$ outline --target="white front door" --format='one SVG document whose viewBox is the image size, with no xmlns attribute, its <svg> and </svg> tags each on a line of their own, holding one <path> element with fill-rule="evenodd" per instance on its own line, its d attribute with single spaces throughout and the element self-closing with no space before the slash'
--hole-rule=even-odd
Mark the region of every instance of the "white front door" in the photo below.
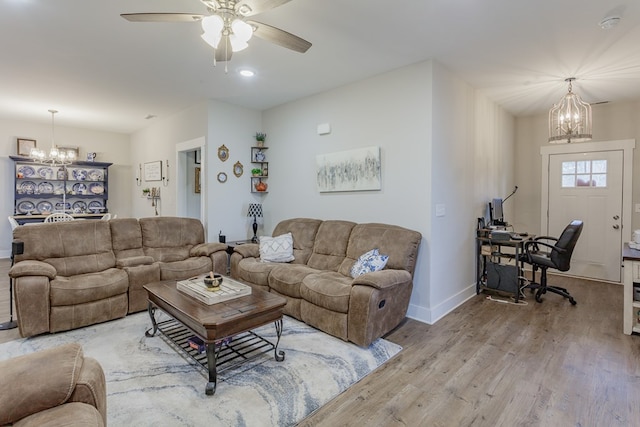
<svg viewBox="0 0 640 427">
<path fill-rule="evenodd" d="M 568 273 L 573 275 L 610 281 L 621 282 L 622 217 L 623 213 L 623 150 L 562 154 L 553 154 L 549 156 L 548 203 L 548 223 L 547 234 L 558 238 L 565 227 L 575 218 L 584 221 L 584 226 L 571 260 L 571 268 Z"/>
</svg>

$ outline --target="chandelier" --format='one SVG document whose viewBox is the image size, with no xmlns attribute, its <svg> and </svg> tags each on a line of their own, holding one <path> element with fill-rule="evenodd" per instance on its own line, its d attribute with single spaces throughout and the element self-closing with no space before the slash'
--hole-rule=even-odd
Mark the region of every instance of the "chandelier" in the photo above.
<svg viewBox="0 0 640 427">
<path fill-rule="evenodd" d="M 560 143 L 583 142 L 592 139 L 592 113 L 591 106 L 580 98 L 580 96 L 572 92 L 572 82 L 576 79 L 572 77 L 564 80 L 568 83 L 568 93 L 563 97 L 559 103 L 554 105 L 549 112 L 549 143 Z"/>
<path fill-rule="evenodd" d="M 49 111 L 52 116 L 51 148 L 48 154 L 43 150 L 34 148 L 30 151 L 29 157 L 36 162 L 44 164 L 59 165 L 66 165 L 72 163 L 75 159 L 75 153 L 72 151 L 59 150 L 55 144 L 54 129 L 54 116 L 59 111 L 51 109 Z"/>
</svg>

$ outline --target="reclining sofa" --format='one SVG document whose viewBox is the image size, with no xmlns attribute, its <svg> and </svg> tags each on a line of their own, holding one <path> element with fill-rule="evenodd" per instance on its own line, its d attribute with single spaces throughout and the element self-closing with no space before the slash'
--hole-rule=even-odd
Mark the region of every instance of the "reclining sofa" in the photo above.
<svg viewBox="0 0 640 427">
<path fill-rule="evenodd" d="M 0 362 L 0 426 L 10 425 L 23 427 L 32 426 L 105 426 L 107 422 L 106 404 L 107 405 L 105 376 L 102 368 L 95 358 L 84 357 L 82 347 L 77 343 L 70 343 L 53 348 L 39 351 Z"/>
<path fill-rule="evenodd" d="M 421 236 L 419 232 L 396 226 L 376 223 L 362 224 L 347 221 L 295 218 L 282 221 L 275 228 L 271 236 L 292 235 L 294 260 L 287 262 L 265 262 L 261 257 L 259 244 L 244 244 L 235 246 L 231 259 L 231 276 L 248 283 L 257 288 L 281 295 L 287 300 L 284 313 L 332 335 L 361 346 L 368 346 L 375 340 L 395 328 L 405 318 L 413 285 L 413 277 Z M 382 270 L 366 273 L 353 278 L 350 270 L 362 255 L 376 248 L 380 253 L 388 256 L 387 264 Z"/>
<path fill-rule="evenodd" d="M 27 337 L 43 333 L 64 331 L 123 317 L 127 314 L 147 309 L 147 296 L 143 285 L 162 280 L 180 280 L 213 271 L 225 275 L 228 263 L 227 244 L 205 243 L 204 228 L 199 220 L 191 218 L 165 217 L 121 218 L 108 221 L 82 220 L 22 226 L 14 229 L 14 241 L 23 241 L 24 253 L 15 256 L 9 274 L 14 280 L 15 300 L 20 336 Z"/>
</svg>

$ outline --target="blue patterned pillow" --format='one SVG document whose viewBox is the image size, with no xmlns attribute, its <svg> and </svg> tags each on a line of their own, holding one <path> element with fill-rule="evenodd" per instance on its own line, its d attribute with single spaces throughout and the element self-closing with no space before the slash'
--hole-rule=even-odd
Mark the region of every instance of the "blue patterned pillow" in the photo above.
<svg viewBox="0 0 640 427">
<path fill-rule="evenodd" d="M 380 255 L 378 249 L 374 249 L 360 256 L 356 261 L 352 267 L 350 271 L 350 275 L 354 278 L 366 273 L 371 272 L 378 271 L 382 269 L 386 266 L 388 259 L 388 255 Z"/>
</svg>

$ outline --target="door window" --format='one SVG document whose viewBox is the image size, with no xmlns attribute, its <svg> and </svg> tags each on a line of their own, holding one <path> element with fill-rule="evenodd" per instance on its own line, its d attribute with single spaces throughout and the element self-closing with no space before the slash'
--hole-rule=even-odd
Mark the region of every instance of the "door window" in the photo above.
<svg viewBox="0 0 640 427">
<path fill-rule="evenodd" d="M 596 187 L 601 188 L 607 187 L 607 160 L 580 160 L 578 161 L 563 161 L 561 177 L 562 181 L 562 188 Z"/>
</svg>

